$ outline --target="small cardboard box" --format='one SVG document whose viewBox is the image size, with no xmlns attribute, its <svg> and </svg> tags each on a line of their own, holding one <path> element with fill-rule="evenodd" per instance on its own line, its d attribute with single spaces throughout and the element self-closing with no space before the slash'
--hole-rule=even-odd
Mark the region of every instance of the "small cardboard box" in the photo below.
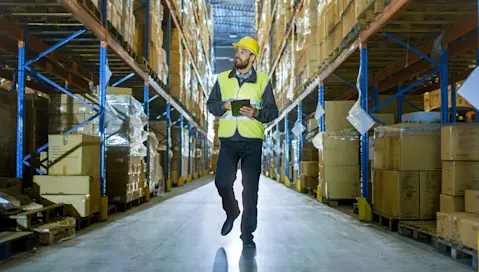
<svg viewBox="0 0 479 272">
<path fill-rule="evenodd" d="M 317 177 L 319 173 L 318 162 L 316 161 L 311 161 L 305 162 L 307 161 L 301 161 L 300 163 L 301 171 L 301 175 L 303 175 L 307 177 Z"/>
<path fill-rule="evenodd" d="M 442 160 L 447 161 L 479 161 L 479 126 L 475 125 L 455 125 L 453 126 L 447 126 L 442 128 L 441 131 L 442 136 L 441 141 L 442 150 L 441 155 Z"/>
<path fill-rule="evenodd" d="M 420 201 L 420 208 L 419 212 L 420 216 L 420 219 L 435 219 L 436 213 L 440 208 L 441 177 L 441 171 L 425 171 L 419 173 L 420 183 L 419 185 L 420 191 L 419 197 Z"/>
<path fill-rule="evenodd" d="M 444 161 L 442 169 L 442 193 L 453 196 L 464 196 L 465 190 L 468 189 L 475 190 L 479 190 L 479 162 L 453 161 Z"/>
<path fill-rule="evenodd" d="M 460 243 L 470 248 L 477 250 L 478 248 L 478 244 L 479 222 L 479 215 L 474 215 L 476 216 L 470 216 L 463 218 L 460 219 L 459 226 L 459 239 Z"/>
<path fill-rule="evenodd" d="M 466 190 L 465 193 L 465 199 L 464 197 L 465 203 L 465 211 L 469 213 L 479 214 L 479 191 L 470 190 Z"/>
<path fill-rule="evenodd" d="M 464 197 L 456 197 L 448 195 L 442 194 L 440 196 L 440 211 L 443 212 L 447 213 L 456 212 L 464 212 L 464 208 L 465 204 Z"/>
<path fill-rule="evenodd" d="M 349 112 L 355 103 L 357 101 L 350 100 L 345 101 L 325 101 L 325 127 L 326 131 L 337 131 L 345 129 L 355 129 L 347 119 Z"/>
</svg>

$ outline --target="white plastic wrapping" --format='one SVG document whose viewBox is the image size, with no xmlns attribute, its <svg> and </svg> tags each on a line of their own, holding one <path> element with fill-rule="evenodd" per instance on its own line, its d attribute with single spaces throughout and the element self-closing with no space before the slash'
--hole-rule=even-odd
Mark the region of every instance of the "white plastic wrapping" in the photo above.
<svg viewBox="0 0 479 272">
<path fill-rule="evenodd" d="M 129 146 L 130 150 L 130 156 L 146 156 L 146 147 L 144 143 L 147 139 L 148 135 L 145 129 L 145 127 L 148 121 L 143 109 L 143 105 L 133 97 L 125 95 L 106 95 L 105 124 L 105 131 L 107 139 L 107 146 Z"/>
</svg>

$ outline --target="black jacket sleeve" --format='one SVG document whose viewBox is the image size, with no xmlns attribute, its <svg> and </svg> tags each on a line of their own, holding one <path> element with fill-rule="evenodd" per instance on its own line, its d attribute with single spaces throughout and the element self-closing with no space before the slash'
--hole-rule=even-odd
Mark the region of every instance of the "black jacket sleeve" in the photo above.
<svg viewBox="0 0 479 272">
<path fill-rule="evenodd" d="M 278 117 L 279 113 L 275 99 L 272 86 L 270 82 L 269 81 L 263 93 L 262 98 L 262 103 L 263 103 L 262 107 L 263 108 L 258 111 L 257 120 L 263 123 L 268 123 L 272 121 Z"/>
<path fill-rule="evenodd" d="M 209 98 L 207 102 L 207 106 L 210 113 L 214 115 L 216 117 L 221 117 L 226 111 L 223 106 L 225 104 L 222 100 L 220 88 L 220 87 L 217 80 L 210 94 Z"/>
</svg>

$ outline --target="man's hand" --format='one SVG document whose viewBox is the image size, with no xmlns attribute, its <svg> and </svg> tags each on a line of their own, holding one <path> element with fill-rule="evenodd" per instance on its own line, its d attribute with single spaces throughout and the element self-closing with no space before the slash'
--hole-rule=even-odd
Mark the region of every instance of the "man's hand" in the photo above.
<svg viewBox="0 0 479 272">
<path fill-rule="evenodd" d="M 224 109 L 229 110 L 231 110 L 231 100 L 229 100 L 223 104 Z"/>
<path fill-rule="evenodd" d="M 255 108 L 253 107 L 247 107 L 243 106 L 242 108 L 241 106 L 240 113 L 243 115 L 249 118 L 256 118 L 257 114 L 257 112 Z"/>
</svg>

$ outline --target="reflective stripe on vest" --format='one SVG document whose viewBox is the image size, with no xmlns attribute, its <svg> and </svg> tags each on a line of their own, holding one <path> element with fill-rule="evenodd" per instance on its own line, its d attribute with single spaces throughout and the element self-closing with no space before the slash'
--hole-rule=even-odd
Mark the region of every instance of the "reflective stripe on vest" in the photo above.
<svg viewBox="0 0 479 272">
<path fill-rule="evenodd" d="M 257 78 L 256 83 L 244 82 L 240 88 L 236 77 L 228 78 L 231 70 L 218 74 L 218 82 L 220 87 L 222 99 L 223 101 L 249 99 L 252 106 L 259 110 L 262 105 L 262 96 L 264 91 L 270 79 L 265 75 L 257 72 Z M 264 128 L 263 124 L 254 118 L 249 118 L 245 116 L 234 117 L 229 109 L 219 120 L 218 136 L 221 138 L 228 138 L 233 136 L 237 130 L 240 135 L 245 138 L 256 138 L 263 139 L 264 135 Z"/>
</svg>

